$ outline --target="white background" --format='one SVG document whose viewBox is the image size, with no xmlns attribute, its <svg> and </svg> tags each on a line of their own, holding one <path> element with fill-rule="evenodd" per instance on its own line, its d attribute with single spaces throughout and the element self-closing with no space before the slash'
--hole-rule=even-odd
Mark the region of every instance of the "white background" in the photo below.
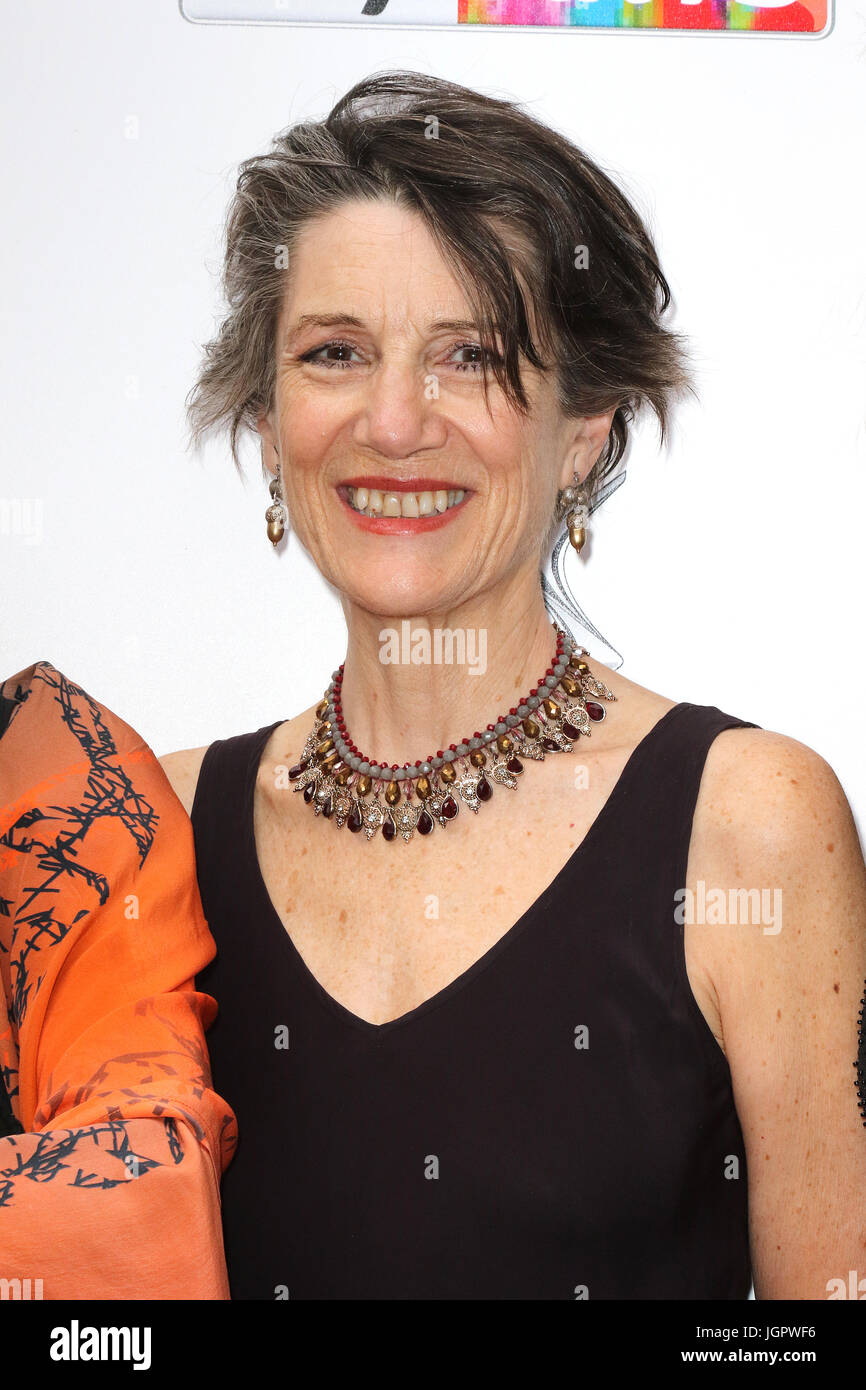
<svg viewBox="0 0 866 1390">
<path fill-rule="evenodd" d="M 866 142 L 866 6 L 843 0 L 833 34 L 821 40 L 621 33 L 370 30 L 190 25 L 172 0 L 46 0 L 3 8 L 3 380 L 0 676 L 46 658 L 138 729 L 158 753 L 255 728 L 295 713 L 317 698 L 344 652 L 343 613 L 293 537 L 278 557 L 265 538 L 266 491 L 253 447 L 243 485 L 219 441 L 197 459 L 183 451 L 183 400 L 219 310 L 220 229 L 238 161 L 262 150 L 289 121 L 323 114 L 349 85 L 377 68 L 411 66 L 519 100 L 574 139 L 620 181 L 650 221 L 675 298 L 674 325 L 689 334 L 699 365 L 700 402 L 681 407 L 670 448 L 660 453 L 651 417 L 634 435 L 626 482 L 594 518 L 591 558 L 570 569 L 577 600 L 624 657 L 623 674 L 672 698 L 713 704 L 815 747 L 836 769 L 861 824 L 866 813 L 866 751 L 861 733 L 866 334 L 863 149 Z M 42 502 L 42 534 L 35 543 L 15 526 L 16 506 Z"/>
</svg>

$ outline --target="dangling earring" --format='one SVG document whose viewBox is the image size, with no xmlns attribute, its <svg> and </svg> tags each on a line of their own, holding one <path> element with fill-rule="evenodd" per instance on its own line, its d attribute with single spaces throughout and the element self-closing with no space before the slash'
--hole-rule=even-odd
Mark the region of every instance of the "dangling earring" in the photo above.
<svg viewBox="0 0 866 1390">
<path fill-rule="evenodd" d="M 575 471 L 574 478 L 574 485 L 561 490 L 558 495 L 559 516 L 567 512 L 567 524 L 570 543 L 577 553 L 581 551 L 586 541 L 589 516 L 589 501 L 587 491 L 580 483 L 579 476 Z"/>
<path fill-rule="evenodd" d="M 288 523 L 288 515 L 282 491 L 280 473 L 269 482 L 269 490 L 272 501 L 265 514 L 267 525 L 267 534 L 274 547 L 278 545 L 284 534 Z"/>
</svg>

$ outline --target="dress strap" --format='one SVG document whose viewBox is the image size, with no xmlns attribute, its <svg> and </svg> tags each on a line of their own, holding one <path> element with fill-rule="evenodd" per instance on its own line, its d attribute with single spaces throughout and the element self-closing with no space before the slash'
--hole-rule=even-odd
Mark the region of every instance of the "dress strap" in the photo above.
<svg viewBox="0 0 866 1390">
<path fill-rule="evenodd" d="M 642 872 L 651 872 L 654 865 L 668 875 L 672 873 L 679 887 L 685 882 L 693 819 L 708 753 L 718 735 L 729 728 L 759 728 L 757 724 L 727 713 L 715 706 L 684 702 L 676 707 L 647 749 L 638 813 L 641 822 Z"/>
<path fill-rule="evenodd" d="M 193 826 L 198 879 L 204 902 L 206 888 L 209 897 L 237 862 L 234 850 L 240 839 L 252 826 L 252 798 L 256 774 L 264 747 L 273 731 L 284 721 L 278 720 L 253 732 L 217 740 L 208 746 L 202 760 L 190 817 Z"/>
<path fill-rule="evenodd" d="M 729 1079 L 728 1064 L 694 996 L 686 967 L 684 894 L 693 822 L 702 777 L 710 747 L 719 734 L 730 728 L 760 728 L 757 724 L 729 714 L 714 706 L 684 702 L 672 708 L 639 748 L 618 788 L 624 794 L 598 848 L 597 865 L 607 885 L 608 896 L 615 894 L 622 931 L 619 948 L 628 959 L 639 960 L 649 986 L 663 1002 L 668 1017 L 690 1029 L 720 1081 Z"/>
</svg>

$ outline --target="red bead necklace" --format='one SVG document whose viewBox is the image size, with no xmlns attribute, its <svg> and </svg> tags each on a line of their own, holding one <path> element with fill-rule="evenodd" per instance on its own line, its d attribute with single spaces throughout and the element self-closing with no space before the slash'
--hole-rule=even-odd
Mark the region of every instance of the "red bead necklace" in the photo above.
<svg viewBox="0 0 866 1390">
<path fill-rule="evenodd" d="M 299 762 L 289 770 L 289 777 L 316 813 L 370 839 L 379 830 L 388 842 L 400 836 L 407 844 L 416 830 L 424 837 L 438 824 L 444 829 L 458 814 L 461 801 L 477 813 L 480 804 L 491 799 L 494 784 L 515 788 L 524 769 L 522 759 L 542 761 L 548 753 L 570 752 L 581 735 L 589 736 L 592 723 L 604 719 L 605 709 L 596 699 L 615 700 L 611 690 L 593 675 L 585 659 L 588 653 L 554 622 L 557 638 L 553 661 L 526 697 L 482 731 L 414 763 L 385 764 L 366 757 L 350 738 L 343 713 L 341 693 L 345 662 L 337 669 L 321 703 L 316 708 L 314 726 L 307 739 Z"/>
</svg>

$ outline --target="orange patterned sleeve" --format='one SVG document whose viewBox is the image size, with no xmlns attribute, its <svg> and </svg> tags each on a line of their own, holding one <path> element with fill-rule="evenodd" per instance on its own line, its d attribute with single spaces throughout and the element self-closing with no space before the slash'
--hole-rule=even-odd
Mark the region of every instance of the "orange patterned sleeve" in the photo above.
<svg viewBox="0 0 866 1390">
<path fill-rule="evenodd" d="M 216 1002 L 195 988 L 195 976 L 216 954 L 196 885 L 192 826 L 151 749 L 137 733 L 47 661 L 39 661 L 0 685 L 0 1282 L 4 1295 L 60 1299 L 228 1299 L 220 1218 L 219 1182 L 236 1144 L 235 1115 L 212 1087 L 205 1033 L 216 1014 Z"/>
</svg>

